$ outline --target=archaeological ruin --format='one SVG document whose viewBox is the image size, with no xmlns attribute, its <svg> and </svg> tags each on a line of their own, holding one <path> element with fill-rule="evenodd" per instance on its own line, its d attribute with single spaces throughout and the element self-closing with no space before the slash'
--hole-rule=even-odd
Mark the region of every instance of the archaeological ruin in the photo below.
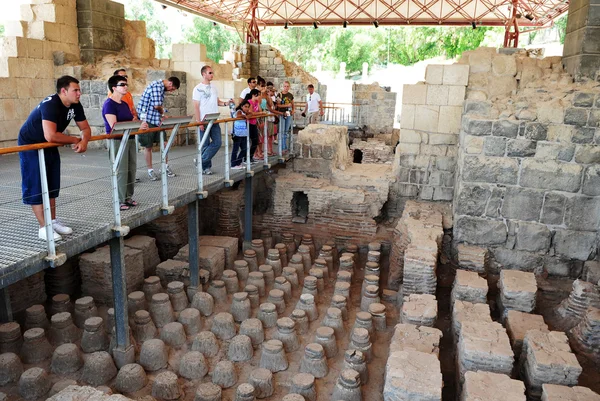
<svg viewBox="0 0 600 401">
<path fill-rule="evenodd" d="M 375 83 L 355 82 L 346 109 L 326 103 L 332 89 L 268 44 L 260 43 L 255 17 L 245 25 L 246 44 L 231 46 L 221 60 L 209 60 L 205 43 L 174 43 L 169 59 L 156 59 L 155 42 L 148 38 L 145 22 L 125 20 L 124 4 L 110 0 L 18 0 L 0 43 L 0 401 L 126 401 L 263 401 L 600 401 L 600 5 L 597 0 L 542 1 L 546 10 L 530 20 L 534 2 L 501 2 L 492 19 L 468 5 L 458 7 L 448 21 L 429 10 L 432 19 L 398 5 L 382 4 L 401 17 L 387 24 L 440 24 L 513 26 L 497 13 L 519 19 L 526 26 L 546 25 L 569 8 L 563 57 L 547 57 L 538 49 L 482 47 L 462 53 L 454 63 L 429 64 L 420 82 L 404 85 L 401 95 Z M 79 79 L 82 104 L 94 138 L 83 155 L 62 146 L 62 183 L 57 212 L 75 231 L 59 240 L 31 238 L 39 226 L 29 208 L 22 204 L 18 152 L 44 147 L 17 147 L 20 127 L 40 101 L 55 92 L 56 79 L 66 74 Z M 228 102 L 204 122 L 194 122 L 194 88 L 203 81 L 202 67 L 211 66 L 219 99 L 237 99 L 251 77 L 262 76 L 279 90 L 287 80 L 300 105 L 310 83 L 330 110 L 319 124 L 307 124 L 298 106 L 288 138 L 278 132 L 272 153 L 252 162 L 246 156 L 239 170 L 232 167 L 232 123 Z M 125 68 L 135 104 L 149 83 L 177 76 L 182 85 L 165 96 L 164 144 L 155 146 L 154 167 L 161 176 L 158 182 L 148 181 L 143 153 L 138 147 L 139 123 L 112 132 L 136 137 L 134 142 L 106 135 L 102 112 L 109 78 L 117 68 Z M 119 210 L 116 166 L 121 142 L 135 143 L 137 154 L 136 208 Z M 222 24 L 232 9 L 217 0 L 194 1 L 156 0 L 163 5 L 198 13 Z M 203 174 L 201 158 L 205 143 L 198 127 L 208 130 L 219 125 L 224 138 L 213 160 L 213 175 Z M 366 14 L 377 6 L 355 6 L 356 23 L 374 24 Z M 318 24 L 338 23 L 333 4 Z M 251 9 L 271 6 L 242 0 L 237 7 Z M 272 12 L 272 24 L 288 27 L 288 20 Z M 166 180 L 166 156 L 177 175 Z M 77 137 L 80 129 L 72 124 L 65 133 Z M 299 17 L 298 25 L 314 25 Z M 374 21 L 384 24 L 389 13 Z"/>
</svg>

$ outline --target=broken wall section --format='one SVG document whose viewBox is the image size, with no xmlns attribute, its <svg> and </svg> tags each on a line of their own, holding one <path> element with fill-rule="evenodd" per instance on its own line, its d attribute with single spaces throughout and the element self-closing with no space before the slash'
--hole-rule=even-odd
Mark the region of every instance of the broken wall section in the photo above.
<svg viewBox="0 0 600 401">
<path fill-rule="evenodd" d="M 469 66 L 455 64 L 453 65 L 427 65 L 425 81 L 412 85 L 404 85 L 402 100 L 401 126 L 399 144 L 396 149 L 396 159 L 393 166 L 397 181 L 393 191 L 400 197 L 417 197 L 424 200 L 446 201 L 452 200 L 458 147 L 458 138 L 466 89 L 469 78 Z"/>
<path fill-rule="evenodd" d="M 353 115 L 359 117 L 358 126 L 365 126 L 367 134 L 373 135 L 382 134 L 391 134 L 393 130 L 395 109 L 396 105 L 396 93 L 390 91 L 390 87 L 381 87 L 376 83 L 368 85 L 360 84 L 353 84 L 352 93 Z"/>
<path fill-rule="evenodd" d="M 563 71 L 560 57 L 535 58 L 524 52 L 509 56 L 495 53 L 486 48 L 465 53 L 461 62 L 470 64 L 469 83 L 461 128 L 457 179 L 454 200 L 455 239 L 459 242 L 488 247 L 495 262 L 491 268 L 509 268 L 561 276 L 577 276 L 581 270 L 582 262 L 597 256 L 600 209 L 600 84 L 596 82 L 573 83 L 572 77 Z M 498 86 L 498 69 L 507 72 L 506 84 Z"/>
</svg>

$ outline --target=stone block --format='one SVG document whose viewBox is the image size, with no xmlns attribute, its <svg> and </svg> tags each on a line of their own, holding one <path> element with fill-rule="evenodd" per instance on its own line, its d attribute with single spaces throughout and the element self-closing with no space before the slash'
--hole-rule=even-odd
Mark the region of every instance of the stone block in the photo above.
<svg viewBox="0 0 600 401">
<path fill-rule="evenodd" d="M 463 148 L 466 154 L 479 154 L 483 151 L 484 141 L 483 137 L 474 136 L 470 135 L 466 135 L 464 139 L 464 144 Z"/>
<path fill-rule="evenodd" d="M 477 49 L 477 51 L 474 51 L 469 54 L 469 60 L 468 60 L 470 67 L 470 73 L 486 73 L 491 71 L 492 54 L 491 52 L 483 51 L 483 49 Z"/>
<path fill-rule="evenodd" d="M 488 186 L 471 185 L 467 184 L 461 184 L 458 193 L 458 198 L 455 204 L 455 212 L 460 215 L 481 216 L 484 214 L 488 200 L 490 196 L 491 192 Z"/>
<path fill-rule="evenodd" d="M 573 134 L 572 138 L 572 142 L 578 144 L 588 144 L 593 142 L 595 135 L 596 128 L 590 127 L 576 127 Z"/>
<path fill-rule="evenodd" d="M 183 57 L 184 55 L 183 61 L 207 61 L 206 50 L 206 46 L 202 44 L 198 44 L 186 43 L 184 46 L 184 52 Z"/>
<path fill-rule="evenodd" d="M 569 108 L 565 110 L 564 124 L 570 125 L 585 126 L 587 123 L 589 114 L 589 110 L 584 108 Z"/>
<path fill-rule="evenodd" d="M 449 187 L 434 187 L 434 191 L 432 200 L 435 201 L 451 201 L 453 198 L 453 188 Z"/>
<path fill-rule="evenodd" d="M 462 128 L 464 132 L 470 135 L 481 136 L 486 136 L 492 134 L 493 120 L 480 119 L 466 116 L 462 119 Z"/>
<path fill-rule="evenodd" d="M 547 251 L 550 246 L 551 233 L 550 232 L 546 225 L 542 224 L 519 222 L 517 232 L 515 249 L 534 252 L 541 251 Z"/>
<path fill-rule="evenodd" d="M 486 156 L 504 156 L 506 152 L 507 143 L 507 139 L 502 137 L 495 137 L 491 136 L 485 138 L 483 151 Z"/>
<path fill-rule="evenodd" d="M 489 260 L 487 248 L 483 247 L 463 244 L 457 244 L 457 255 L 458 263 L 460 268 L 479 273 L 485 273 Z"/>
<path fill-rule="evenodd" d="M 162 287 L 167 288 L 168 283 L 175 281 L 187 282 L 189 275 L 189 265 L 188 261 L 168 259 L 158 264 L 156 268 L 156 275 L 160 278 Z"/>
<path fill-rule="evenodd" d="M 407 129 L 404 129 L 400 131 L 400 137 L 399 139 L 400 143 L 405 143 L 420 144 L 421 142 L 421 134 L 415 131 Z"/>
<path fill-rule="evenodd" d="M 576 192 L 580 189 L 581 176 L 583 168 L 579 165 L 568 163 L 562 163 L 550 160 L 542 161 L 535 159 L 523 159 L 522 166 L 520 185 L 533 188 L 540 188 L 550 190 L 559 190 L 569 192 Z"/>
<path fill-rule="evenodd" d="M 428 142 L 429 145 L 456 145 L 458 141 L 458 136 L 453 134 L 442 134 L 444 133 L 436 134 L 433 133 L 428 136 L 429 139 Z M 434 152 L 439 155 L 446 152 L 441 152 Z"/>
<path fill-rule="evenodd" d="M 584 174 L 584 178 L 582 192 L 583 194 L 593 196 L 600 196 L 600 166 L 593 165 L 588 167 L 587 167 Z"/>
<path fill-rule="evenodd" d="M 401 323 L 406 324 L 411 324 L 421 326 L 433 327 L 437 318 L 437 301 L 434 295 L 426 294 L 411 294 L 403 299 L 400 317 Z"/>
<path fill-rule="evenodd" d="M 414 129 L 414 124 L 416 109 L 417 106 L 408 104 L 402 106 L 400 125 L 401 129 Z"/>
<path fill-rule="evenodd" d="M 524 339 L 528 331 L 533 330 L 538 330 L 548 332 L 548 326 L 545 324 L 543 316 L 524 312 L 516 310 L 508 310 L 505 320 L 506 330 L 515 354 L 520 356 Z"/>
<path fill-rule="evenodd" d="M 461 329 L 464 322 L 475 322 L 492 323 L 489 306 L 485 303 L 474 303 L 457 299 L 452 301 L 452 332 L 456 342 L 460 337 Z"/>
<path fill-rule="evenodd" d="M 415 129 L 424 131 L 433 132 L 437 131 L 438 126 L 439 122 L 439 116 L 440 106 L 421 105 L 416 107 L 415 114 Z"/>
<path fill-rule="evenodd" d="M 498 284 L 499 293 L 498 300 L 499 307 L 504 310 L 504 317 L 508 310 L 516 310 L 528 313 L 532 312 L 535 308 L 536 303 L 537 285 L 536 279 L 534 273 L 514 270 L 503 269 L 500 273 Z"/>
<path fill-rule="evenodd" d="M 444 65 L 430 64 L 426 66 L 425 75 L 425 79 L 427 84 L 434 85 L 441 85 L 443 82 Z"/>
<path fill-rule="evenodd" d="M 553 246 L 556 255 L 571 259 L 584 260 L 588 260 L 590 256 L 595 253 L 597 249 L 596 238 L 596 234 L 593 232 L 577 231 L 557 229 L 553 238 Z"/>
<path fill-rule="evenodd" d="M 507 400 L 516 401 L 526 401 L 524 382 L 512 379 L 507 375 L 481 371 L 476 372 L 467 372 L 465 375 L 465 382 L 463 386 L 461 401 L 477 401 L 481 400 L 492 401 L 503 401 Z"/>
<path fill-rule="evenodd" d="M 465 156 L 463 168 L 463 180 L 469 182 L 487 182 L 501 184 L 516 184 L 518 176 L 519 164 L 516 159 L 508 158 L 490 158 L 479 156 Z"/>
<path fill-rule="evenodd" d="M 486 245 L 503 244 L 507 238 L 507 229 L 506 225 L 503 221 L 493 220 L 476 217 L 460 216 L 456 221 L 455 233 L 457 241 L 471 244 L 482 245 Z"/>
<path fill-rule="evenodd" d="M 443 75 L 443 85 L 454 85 L 467 86 L 469 82 L 469 65 L 454 64 L 452 65 L 445 65 Z"/>
<path fill-rule="evenodd" d="M 565 386 L 554 384 L 549 384 L 545 383 L 541 385 L 543 390 L 542 394 L 541 401 L 600 401 L 600 395 L 585 387 L 579 386 Z"/>
<path fill-rule="evenodd" d="M 412 155 L 416 155 L 420 153 L 420 144 L 410 143 L 406 143 L 400 142 L 396 150 L 398 153 L 399 151 L 401 155 L 407 155 L 405 154 Z"/>
<path fill-rule="evenodd" d="M 491 102 L 487 101 L 479 100 L 467 100 L 464 104 L 464 113 L 469 115 L 473 115 L 477 117 L 489 118 L 491 115 Z"/>
<path fill-rule="evenodd" d="M 458 134 L 460 132 L 462 116 L 462 108 L 459 106 L 440 106 L 439 120 L 437 130 L 437 132 L 444 133 Z"/>
<path fill-rule="evenodd" d="M 574 94 L 573 101 L 573 106 L 576 107 L 592 107 L 594 102 L 595 92 L 577 92 Z"/>
<path fill-rule="evenodd" d="M 456 86 L 452 85 L 448 87 L 448 106 L 460 106 L 462 107 L 465 101 L 466 91 L 466 87 L 462 86 Z"/>
<path fill-rule="evenodd" d="M 385 372 L 385 381 L 383 391 L 383 401 L 415 400 L 432 401 L 441 401 L 442 397 L 442 388 L 443 384 L 440 363 L 436 355 L 410 350 L 398 351 L 391 353 L 387 360 Z"/>
<path fill-rule="evenodd" d="M 600 163 L 600 146 L 592 145 L 581 145 L 576 147 L 575 156 L 575 161 L 578 163 L 589 164 L 596 163 Z"/>
<path fill-rule="evenodd" d="M 208 236 L 204 235 L 199 237 L 199 246 L 209 246 L 223 249 L 225 253 L 225 269 L 233 269 L 233 265 L 238 253 L 238 238 L 221 236 Z"/>
<path fill-rule="evenodd" d="M 85 253 L 80 255 L 79 266 L 81 274 L 82 286 L 82 294 L 92 296 L 95 301 L 102 304 L 113 305 L 112 271 L 109 246 L 105 246 L 91 253 Z M 124 258 L 126 269 L 126 286 L 127 294 L 141 289 L 144 277 L 143 256 L 140 250 L 125 247 Z"/>
<path fill-rule="evenodd" d="M 448 86 L 442 85 L 430 85 L 426 85 L 427 89 L 427 93 L 426 104 L 429 105 L 436 105 L 440 106 L 448 104 Z"/>
<path fill-rule="evenodd" d="M 411 85 L 405 84 L 403 87 L 402 103 L 405 104 L 422 105 L 426 104 L 427 96 L 427 86 L 421 82 L 417 84 Z"/>
<path fill-rule="evenodd" d="M 508 96 L 516 92 L 517 86 L 517 81 L 514 77 L 510 76 L 488 76 L 488 95 L 493 98 L 493 97 Z"/>
<path fill-rule="evenodd" d="M 592 231 L 597 231 L 600 227 L 600 198 L 596 197 L 576 196 L 568 199 L 565 212 L 565 223 L 567 228 L 575 230 Z"/>
<path fill-rule="evenodd" d="M 568 162 L 572 160 L 575 153 L 575 145 L 565 144 L 561 143 L 545 142 L 537 142 L 535 149 L 535 157 L 540 159 L 544 159 L 564 161 Z"/>
<path fill-rule="evenodd" d="M 540 221 L 545 224 L 562 225 L 564 217 L 566 200 L 565 196 L 556 193 L 548 192 L 545 196 L 542 213 Z"/>
<path fill-rule="evenodd" d="M 323 159 L 301 158 L 303 159 L 294 159 L 294 171 L 298 172 L 313 173 L 323 175 L 327 175 L 331 174 L 332 165 L 331 161 Z"/>
<path fill-rule="evenodd" d="M 596 261 L 586 261 L 584 264 L 583 275 L 583 279 L 587 282 L 596 284 L 600 282 L 600 262 Z"/>
<path fill-rule="evenodd" d="M 125 246 L 134 249 L 141 250 L 143 258 L 144 276 L 147 277 L 153 275 L 156 269 L 156 266 L 160 263 L 160 259 L 156 245 L 156 240 L 152 237 L 140 235 L 136 235 L 125 240 Z"/>
<path fill-rule="evenodd" d="M 564 108 L 562 102 L 558 99 L 553 99 L 546 102 L 542 102 L 538 103 L 537 114 L 537 121 L 542 123 L 563 124 L 564 118 Z"/>
<path fill-rule="evenodd" d="M 593 109 L 595 110 L 591 110 L 590 115 L 588 121 L 588 126 L 593 127 L 600 127 L 600 110 Z"/>
<path fill-rule="evenodd" d="M 517 187 L 509 187 L 506 191 L 501 213 L 504 218 L 531 221 L 538 221 L 540 217 L 540 212 L 542 207 L 544 194 L 542 191 L 538 191 Z"/>
<path fill-rule="evenodd" d="M 435 355 L 439 357 L 439 346 L 442 335 L 441 331 L 437 329 L 424 326 L 419 326 L 411 324 L 405 324 L 399 323 L 394 328 L 394 333 L 390 343 L 390 354 L 397 351 L 403 351 L 412 350 Z"/>
<path fill-rule="evenodd" d="M 517 73 L 517 66 L 516 57 L 508 55 L 495 55 L 492 60 L 492 72 L 496 75 L 514 77 Z"/>
<path fill-rule="evenodd" d="M 456 275 L 453 286 L 451 298 L 453 303 L 457 300 L 470 302 L 473 303 L 487 303 L 487 298 L 488 288 L 487 281 L 474 271 L 470 271 L 458 269 Z"/>
<path fill-rule="evenodd" d="M 547 140 L 554 142 L 571 143 L 571 139 L 574 133 L 575 127 L 570 125 L 549 125 L 547 133 Z"/>
<path fill-rule="evenodd" d="M 537 142 L 530 140 L 512 139 L 508 141 L 506 153 L 507 157 L 530 157 L 536 155 L 536 148 Z"/>
</svg>

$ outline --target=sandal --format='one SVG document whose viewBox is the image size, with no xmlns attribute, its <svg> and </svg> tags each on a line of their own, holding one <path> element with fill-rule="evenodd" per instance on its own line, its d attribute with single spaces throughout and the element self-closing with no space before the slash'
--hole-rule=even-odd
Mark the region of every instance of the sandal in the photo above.
<svg viewBox="0 0 600 401">
<path fill-rule="evenodd" d="M 130 207 L 125 203 L 124 203 L 120 205 L 120 211 L 124 211 L 129 210 Z"/>
<path fill-rule="evenodd" d="M 138 204 L 135 200 L 131 199 L 127 199 L 126 201 L 125 199 L 125 204 L 128 206 L 133 207 L 138 205 Z"/>
</svg>

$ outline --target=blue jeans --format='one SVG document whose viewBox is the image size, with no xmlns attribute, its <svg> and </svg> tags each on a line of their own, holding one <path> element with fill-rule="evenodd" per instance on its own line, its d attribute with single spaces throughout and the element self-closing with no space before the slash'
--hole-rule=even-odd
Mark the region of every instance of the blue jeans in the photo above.
<svg viewBox="0 0 600 401">
<path fill-rule="evenodd" d="M 287 150 L 288 148 L 287 139 L 289 134 L 291 134 L 290 130 L 292 129 L 292 116 L 287 116 L 289 117 L 282 117 L 283 121 L 283 130 L 281 133 L 280 139 L 282 142 L 282 150 Z"/>
<path fill-rule="evenodd" d="M 242 164 L 243 160 L 247 157 L 247 137 L 241 137 L 233 136 L 233 146 L 231 158 L 231 167 L 237 166 Z"/>
<path fill-rule="evenodd" d="M 208 134 L 210 135 L 208 139 L 204 142 L 202 150 L 202 169 L 204 170 L 212 168 L 212 164 L 211 160 L 214 156 L 219 150 L 221 146 L 221 129 L 219 124 L 214 124 Z M 206 130 L 201 132 L 201 140 L 207 134 Z"/>
</svg>

